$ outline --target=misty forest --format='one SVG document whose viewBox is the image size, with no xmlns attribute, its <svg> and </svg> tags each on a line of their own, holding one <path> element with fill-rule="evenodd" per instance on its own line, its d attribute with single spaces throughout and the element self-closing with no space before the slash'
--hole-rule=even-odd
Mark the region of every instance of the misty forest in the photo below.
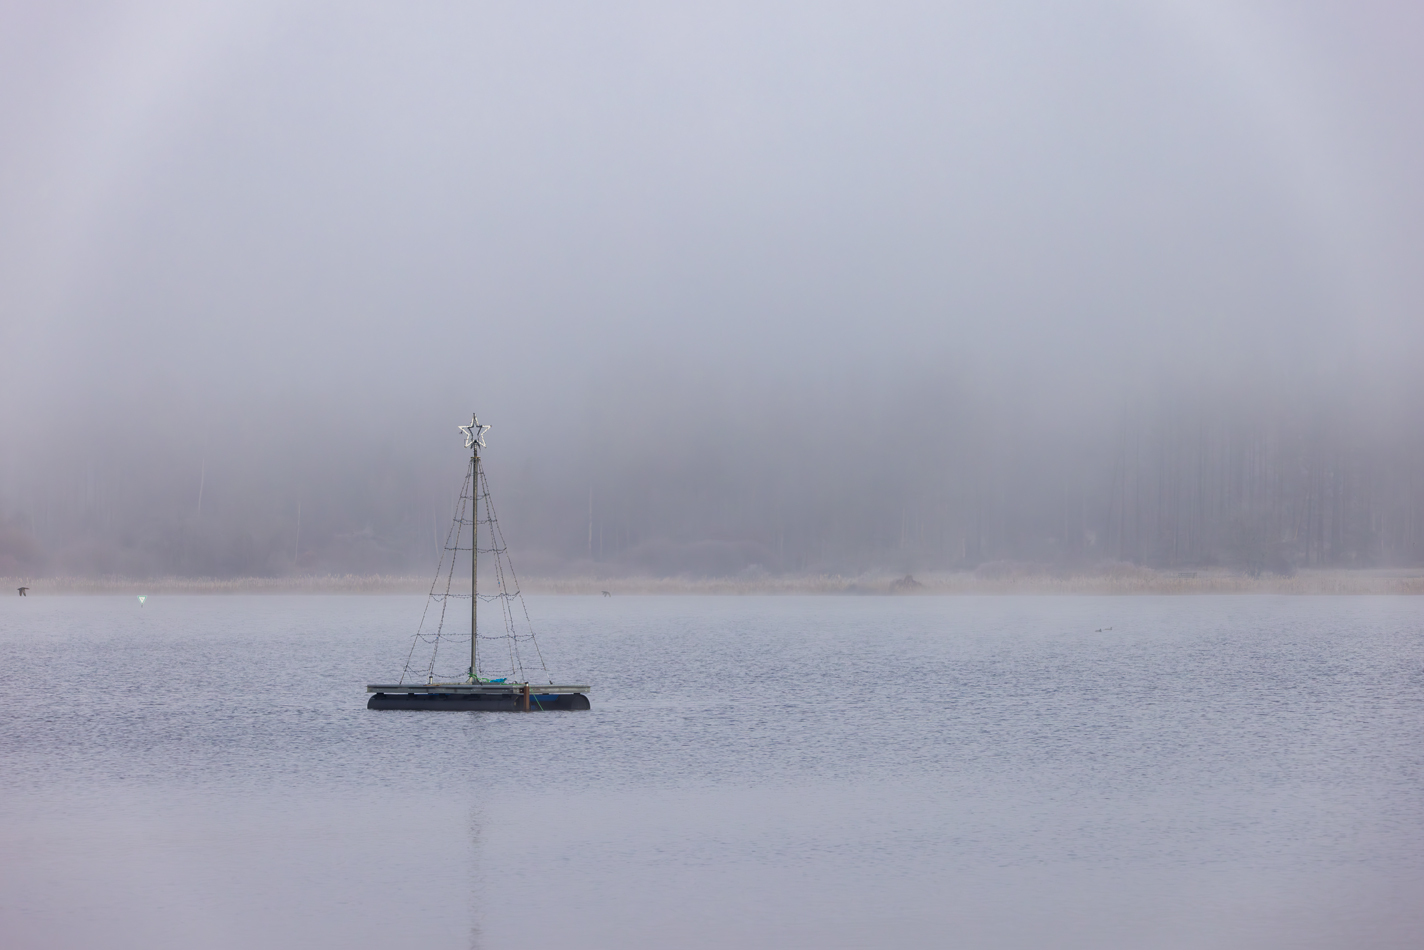
<svg viewBox="0 0 1424 950">
<path fill-rule="evenodd" d="M 1221 566 L 1254 574 L 1303 568 L 1411 565 L 1424 558 L 1424 441 L 1394 430 L 1346 402 L 1280 395 L 1261 406 L 1227 398 L 1122 400 L 1089 420 L 1055 420 L 1053 406 L 963 391 L 939 378 L 910 384 L 838 405 L 829 392 L 803 393 L 802 414 L 765 412 L 777 396 L 726 390 L 683 394 L 684 404 L 637 411 L 631 395 L 588 403 L 587 437 L 557 461 L 503 460 L 496 447 L 485 452 L 513 545 L 534 571 L 710 576 L 751 573 L 967 570 L 1005 560 L 1057 566 L 1123 561 L 1161 568 Z M 433 566 L 448 523 L 464 460 L 453 422 L 422 447 L 388 434 L 318 452 L 294 435 L 284 464 L 245 456 L 243 443 L 168 453 L 169 471 L 153 472 L 152 454 L 117 446 L 59 467 L 67 477 L 24 484 L 5 537 L 6 571 L 144 575 L 269 576 L 300 572 L 404 573 Z"/>
<path fill-rule="evenodd" d="M 284 577 L 333 574 L 424 575 L 437 561 L 466 460 L 456 428 L 474 411 L 492 425 L 484 460 L 516 565 L 529 576 L 753 577 L 1139 565 L 1162 570 L 1223 569 L 1248 575 L 1424 565 L 1424 279 L 1417 268 L 1424 134 L 1378 37 L 1332 29 L 1324 10 L 1309 35 L 1275 29 L 1272 21 L 1157 5 L 1093 4 L 1091 16 L 1016 4 L 916 10 L 833 5 L 811 19 L 796 5 L 634 13 L 561 7 L 556 17 L 498 4 L 468 9 L 220 9 L 182 14 L 137 5 L 101 36 L 39 17 L 25 29 L 63 36 L 50 58 L 0 39 L 0 83 L 42 91 L 6 104 L 0 208 L 0 577 Z"/>
</svg>

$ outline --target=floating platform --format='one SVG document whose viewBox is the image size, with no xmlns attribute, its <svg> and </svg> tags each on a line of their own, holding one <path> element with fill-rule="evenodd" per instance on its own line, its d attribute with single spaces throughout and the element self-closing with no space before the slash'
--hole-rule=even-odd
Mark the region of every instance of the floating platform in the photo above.
<svg viewBox="0 0 1424 950">
<path fill-rule="evenodd" d="M 367 709 L 516 712 L 589 710 L 592 706 L 586 694 L 591 687 L 584 685 L 538 685 L 519 683 L 435 683 L 431 684 L 370 684 L 366 690 L 372 694 Z"/>
</svg>

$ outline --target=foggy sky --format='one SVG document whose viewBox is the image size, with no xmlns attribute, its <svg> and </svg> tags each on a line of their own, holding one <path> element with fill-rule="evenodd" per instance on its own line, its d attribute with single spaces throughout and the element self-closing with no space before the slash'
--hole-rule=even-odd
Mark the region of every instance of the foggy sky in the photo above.
<svg viewBox="0 0 1424 950">
<path fill-rule="evenodd" d="M 363 565 L 398 570 L 420 560 L 426 519 L 448 513 L 463 462 L 455 427 L 475 408 L 489 422 L 492 487 L 511 492 L 509 531 L 548 562 L 578 555 L 590 486 L 650 543 L 746 542 L 770 558 L 768 518 L 815 526 L 864 501 L 902 522 L 920 496 L 999 451 L 1003 472 L 1047 472 L 1105 510 L 1125 415 L 1163 404 L 1219 422 L 1289 417 L 1306 429 L 1326 402 L 1339 432 L 1370 431 L 1369 458 L 1420 433 L 1418 362 L 1424 351 L 1424 185 L 1424 13 L 1394 3 L 917 3 L 505 3 L 10 3 L 0 14 L 0 517 L 45 552 L 52 570 L 276 571 L 300 503 L 313 546 L 364 531 L 405 554 Z M 158 550 L 185 531 L 229 538 L 240 528 L 268 547 L 244 561 L 61 557 L 85 545 Z M 820 540 L 821 555 L 782 567 L 842 567 Z M 1048 488 L 1038 485 L 1008 507 L 1029 511 Z"/>
</svg>

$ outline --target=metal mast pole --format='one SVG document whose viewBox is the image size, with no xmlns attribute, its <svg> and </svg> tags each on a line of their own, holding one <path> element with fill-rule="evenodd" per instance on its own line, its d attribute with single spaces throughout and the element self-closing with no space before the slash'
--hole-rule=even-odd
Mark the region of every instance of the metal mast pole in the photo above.
<svg viewBox="0 0 1424 950">
<path fill-rule="evenodd" d="M 477 664 L 480 639 L 476 622 L 476 612 L 480 606 L 480 448 L 477 443 L 471 450 L 470 461 L 470 682 L 480 682 L 480 668 Z"/>
<path fill-rule="evenodd" d="M 470 621 L 471 637 L 469 676 L 471 683 L 478 682 L 477 653 L 477 604 L 478 522 L 480 487 L 480 462 L 479 449 L 484 446 L 483 433 L 490 425 L 480 423 L 473 413 L 470 425 L 458 427 L 466 437 L 466 447 L 471 450 L 470 472 L 471 512 L 471 605 Z"/>
</svg>

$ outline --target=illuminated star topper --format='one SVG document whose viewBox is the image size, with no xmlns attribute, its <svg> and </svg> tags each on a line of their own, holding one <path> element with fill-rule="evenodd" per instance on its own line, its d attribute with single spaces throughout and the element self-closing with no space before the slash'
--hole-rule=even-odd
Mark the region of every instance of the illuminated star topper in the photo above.
<svg viewBox="0 0 1424 950">
<path fill-rule="evenodd" d="M 459 426 L 459 430 L 465 435 L 465 448 L 486 447 L 482 434 L 492 426 L 479 423 L 477 416 L 472 413 L 472 422 L 468 425 Z"/>
</svg>

